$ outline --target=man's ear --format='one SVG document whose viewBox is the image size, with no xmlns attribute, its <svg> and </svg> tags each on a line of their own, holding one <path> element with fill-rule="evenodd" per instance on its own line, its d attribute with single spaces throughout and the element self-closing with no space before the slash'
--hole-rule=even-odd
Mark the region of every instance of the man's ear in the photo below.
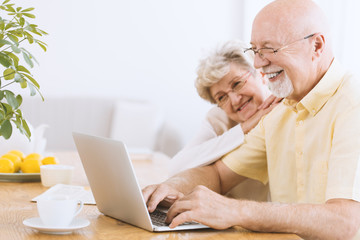
<svg viewBox="0 0 360 240">
<path fill-rule="evenodd" d="M 320 57 L 325 48 L 325 39 L 324 35 L 320 34 L 316 34 L 315 39 L 314 37 L 313 48 L 313 57 Z"/>
</svg>

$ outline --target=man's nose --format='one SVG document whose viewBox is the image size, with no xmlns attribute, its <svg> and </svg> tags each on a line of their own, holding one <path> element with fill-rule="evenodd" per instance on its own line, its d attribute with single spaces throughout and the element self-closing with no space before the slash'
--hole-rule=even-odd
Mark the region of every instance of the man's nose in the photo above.
<svg viewBox="0 0 360 240">
<path fill-rule="evenodd" d="M 266 58 L 261 58 L 258 53 L 256 55 L 255 53 L 254 62 L 254 67 L 257 69 L 259 69 L 265 66 L 269 65 L 270 61 Z"/>
</svg>

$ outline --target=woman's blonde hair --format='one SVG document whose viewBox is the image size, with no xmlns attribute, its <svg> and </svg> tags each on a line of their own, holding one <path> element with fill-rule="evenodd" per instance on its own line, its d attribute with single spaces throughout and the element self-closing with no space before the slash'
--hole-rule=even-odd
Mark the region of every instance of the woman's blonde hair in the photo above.
<svg viewBox="0 0 360 240">
<path fill-rule="evenodd" d="M 255 75 L 256 72 L 253 66 L 254 55 L 249 50 L 247 53 L 243 53 L 247 46 L 243 42 L 236 40 L 233 40 L 226 42 L 212 52 L 205 58 L 200 61 L 197 72 L 197 77 L 195 81 L 195 86 L 199 95 L 204 99 L 212 103 L 216 103 L 215 99 L 211 96 L 210 91 L 210 87 L 222 79 L 225 75 L 229 73 L 230 69 L 230 63 L 237 63 L 243 66 Z"/>
</svg>

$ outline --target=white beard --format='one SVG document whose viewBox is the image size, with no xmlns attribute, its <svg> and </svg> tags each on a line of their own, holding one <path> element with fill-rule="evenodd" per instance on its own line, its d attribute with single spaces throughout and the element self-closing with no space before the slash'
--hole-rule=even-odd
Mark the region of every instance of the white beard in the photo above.
<svg viewBox="0 0 360 240">
<path fill-rule="evenodd" d="M 294 89 L 291 81 L 285 73 L 284 72 L 285 76 L 283 79 L 284 80 L 278 80 L 274 82 L 268 81 L 268 86 L 273 95 L 274 95 L 279 98 L 283 98 L 287 97 L 292 93 Z"/>
</svg>

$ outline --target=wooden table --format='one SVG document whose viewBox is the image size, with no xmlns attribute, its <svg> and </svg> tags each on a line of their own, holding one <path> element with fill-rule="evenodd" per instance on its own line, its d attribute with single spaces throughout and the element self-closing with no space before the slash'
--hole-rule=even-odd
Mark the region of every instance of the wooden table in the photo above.
<svg viewBox="0 0 360 240">
<path fill-rule="evenodd" d="M 104 239 L 149 239 L 153 240 L 170 239 L 180 239 L 184 240 L 189 239 L 249 239 L 302 239 L 295 235 L 291 234 L 261 233 L 250 232 L 236 227 L 221 231 L 210 229 L 186 231 L 155 233 L 150 232 L 106 216 L 99 212 L 95 205 L 85 205 L 83 210 L 79 215 L 79 217 L 87 218 L 91 223 L 88 227 L 74 231 L 71 235 L 52 235 L 44 234 L 23 225 L 23 220 L 38 216 L 36 204 L 30 200 L 48 189 L 39 182 L 29 183 L 16 183 L 0 182 L 0 239 L 13 240 L 18 240 L 23 239 L 27 240 L 58 239 L 74 240 L 89 239 L 103 240 Z M 146 185 L 164 180 L 168 176 L 158 173 L 166 173 L 165 162 L 169 159 L 161 154 L 156 154 L 151 158 L 144 156 L 136 156 L 133 160 L 135 169 L 139 182 L 142 187 Z M 55 154 L 61 163 L 75 166 L 75 172 L 73 180 L 73 185 L 88 186 L 88 182 L 77 153 L 71 152 L 64 152 Z"/>
</svg>

